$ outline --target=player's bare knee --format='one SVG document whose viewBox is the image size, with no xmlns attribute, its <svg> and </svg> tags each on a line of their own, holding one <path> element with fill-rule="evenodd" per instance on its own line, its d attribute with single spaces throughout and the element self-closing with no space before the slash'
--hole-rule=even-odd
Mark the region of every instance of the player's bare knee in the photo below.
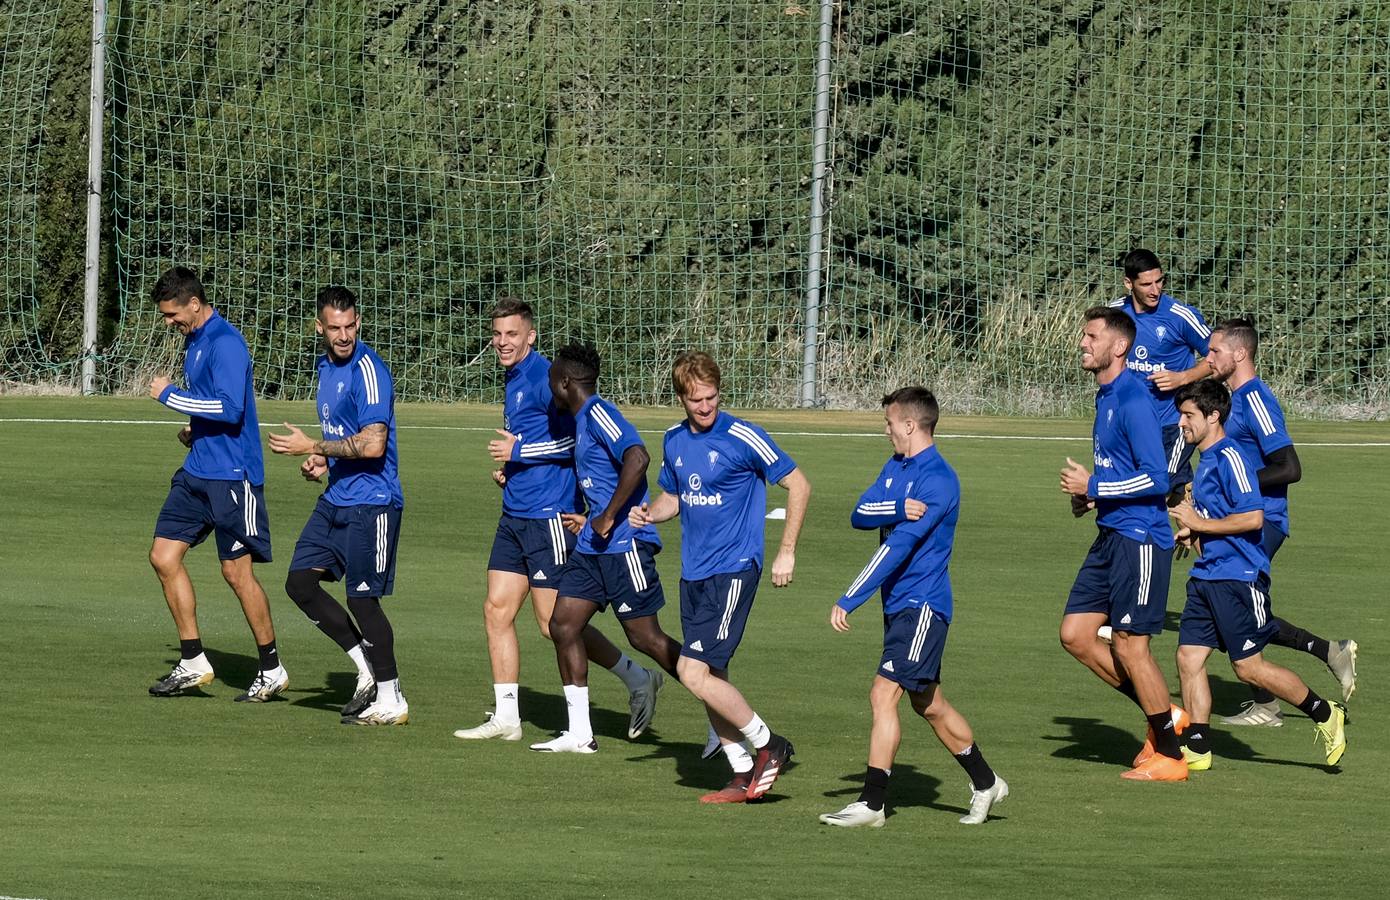
<svg viewBox="0 0 1390 900">
<path fill-rule="evenodd" d="M 678 659 L 676 667 L 679 680 L 695 697 L 702 697 L 706 682 L 710 674 L 710 668 L 704 662 L 681 655 Z"/>
<path fill-rule="evenodd" d="M 1247 684 L 1258 687 L 1262 686 L 1262 659 L 1257 656 L 1232 661 L 1232 668 L 1238 679 Z"/>
<path fill-rule="evenodd" d="M 255 580 L 250 564 L 244 561 L 248 557 L 241 557 L 236 559 L 221 561 L 221 571 L 225 581 L 239 596 L 241 589 L 249 586 Z"/>
</svg>

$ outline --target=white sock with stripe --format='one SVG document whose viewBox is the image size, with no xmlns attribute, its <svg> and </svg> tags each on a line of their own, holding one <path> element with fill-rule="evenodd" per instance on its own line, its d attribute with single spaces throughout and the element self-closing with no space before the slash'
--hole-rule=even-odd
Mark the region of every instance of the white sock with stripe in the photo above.
<svg viewBox="0 0 1390 900">
<path fill-rule="evenodd" d="M 752 755 L 747 750 L 742 743 L 735 742 L 733 743 L 722 744 L 722 749 L 725 754 L 734 773 L 739 774 L 751 772 L 754 762 Z"/>
<path fill-rule="evenodd" d="M 360 677 L 371 677 L 372 675 L 370 664 L 367 659 L 363 645 L 360 643 L 346 652 L 357 668 Z"/>
<path fill-rule="evenodd" d="M 648 678 L 646 670 L 625 654 L 620 652 L 620 659 L 609 670 L 622 680 L 630 693 L 646 687 Z"/>
<path fill-rule="evenodd" d="M 405 701 L 401 693 L 399 678 L 386 681 L 377 681 L 377 687 L 376 702 L 394 705 L 400 705 Z"/>
<path fill-rule="evenodd" d="M 567 704 L 569 726 L 567 730 L 571 737 L 581 741 L 586 741 L 594 738 L 590 721 L 589 696 L 588 686 L 564 685 L 564 692 Z"/>
<path fill-rule="evenodd" d="M 494 685 L 495 703 L 494 719 L 499 722 L 511 725 L 520 725 L 518 699 L 519 685 L 515 683 L 499 683 Z"/>
<path fill-rule="evenodd" d="M 760 749 L 768 743 L 772 734 L 769 728 L 755 712 L 751 720 L 745 725 L 740 727 L 740 731 L 744 734 L 754 749 Z"/>
</svg>

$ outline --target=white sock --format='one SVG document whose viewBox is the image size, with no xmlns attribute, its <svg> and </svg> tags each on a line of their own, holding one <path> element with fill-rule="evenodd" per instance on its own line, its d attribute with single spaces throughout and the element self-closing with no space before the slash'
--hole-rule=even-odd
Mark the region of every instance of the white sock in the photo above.
<svg viewBox="0 0 1390 900">
<path fill-rule="evenodd" d="M 400 683 L 398 678 L 387 681 L 377 681 L 377 687 L 376 702 L 394 705 L 399 705 L 405 701 L 400 691 Z"/>
<path fill-rule="evenodd" d="M 362 645 L 358 644 L 346 652 L 357 668 L 359 677 L 366 678 L 370 678 L 372 674 L 371 668 Z"/>
<path fill-rule="evenodd" d="M 648 676 L 646 670 L 625 654 L 620 653 L 620 660 L 608 669 L 620 678 L 630 693 L 643 689 L 647 686 Z"/>
<path fill-rule="evenodd" d="M 754 759 L 742 743 L 735 742 L 722 745 L 722 749 L 731 765 L 732 771 L 736 774 L 751 772 L 754 764 Z"/>
<path fill-rule="evenodd" d="M 567 701 L 569 726 L 567 730 L 572 737 L 580 741 L 586 741 L 594 738 L 590 721 L 589 698 L 589 691 L 588 686 L 564 685 L 564 693 Z"/>
<path fill-rule="evenodd" d="M 212 667 L 204 652 L 200 652 L 199 655 L 193 658 L 180 660 L 180 664 L 186 668 L 195 670 L 201 672 L 212 671 Z"/>
<path fill-rule="evenodd" d="M 494 685 L 495 703 L 494 719 L 505 724 L 520 725 L 518 699 L 519 685 L 515 683 L 499 683 Z"/>
<path fill-rule="evenodd" d="M 761 749 L 769 742 L 771 735 L 770 729 L 755 712 L 751 720 L 740 729 L 754 749 Z"/>
</svg>

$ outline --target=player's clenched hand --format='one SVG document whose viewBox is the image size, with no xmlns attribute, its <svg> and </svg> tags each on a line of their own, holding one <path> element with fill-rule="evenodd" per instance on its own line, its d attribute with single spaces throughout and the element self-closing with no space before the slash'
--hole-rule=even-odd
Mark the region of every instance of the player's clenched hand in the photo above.
<svg viewBox="0 0 1390 900">
<path fill-rule="evenodd" d="M 577 535 L 582 531 L 586 521 L 586 516 L 580 513 L 562 513 L 560 517 L 562 525 L 569 532 Z"/>
<path fill-rule="evenodd" d="M 905 518 L 909 521 L 917 521 L 925 515 L 927 507 L 925 503 L 919 500 L 909 498 L 904 500 L 904 512 Z"/>
<path fill-rule="evenodd" d="M 177 437 L 181 444 L 187 448 L 191 448 L 192 444 L 191 426 L 184 426 L 178 433 Z"/>
<path fill-rule="evenodd" d="M 501 435 L 501 438 L 490 441 L 488 445 L 489 454 L 494 461 L 503 462 L 511 460 L 514 446 L 518 442 L 518 437 L 503 429 L 495 429 L 497 434 Z"/>
<path fill-rule="evenodd" d="M 836 603 L 832 608 L 830 616 L 830 624 L 836 631 L 845 633 L 851 630 L 848 620 L 848 613 Z"/>
<path fill-rule="evenodd" d="M 778 552 L 772 567 L 772 582 L 774 587 L 784 587 L 792 583 L 795 564 L 795 554 L 793 550 L 783 549 Z"/>
<path fill-rule="evenodd" d="M 1072 514 L 1076 517 L 1081 517 L 1087 514 L 1091 510 L 1095 508 L 1095 501 L 1084 495 L 1079 495 L 1073 494 L 1071 497 L 1071 508 Z"/>
<path fill-rule="evenodd" d="M 327 458 L 318 454 L 310 454 L 302 464 L 300 471 L 305 480 L 317 482 L 328 471 Z"/>
<path fill-rule="evenodd" d="M 590 524 L 593 532 L 603 538 L 607 538 L 611 533 L 616 523 L 613 515 L 603 513 L 594 517 Z"/>
<path fill-rule="evenodd" d="M 1067 462 L 1067 467 L 1060 471 L 1060 487 L 1063 492 L 1074 495 L 1086 495 L 1089 487 L 1090 473 L 1086 468 L 1068 457 Z"/>
<path fill-rule="evenodd" d="M 642 504 L 634 506 L 629 509 L 628 520 L 630 525 L 635 528 L 639 528 L 653 523 L 649 510 L 649 503 L 642 503 Z"/>
<path fill-rule="evenodd" d="M 504 487 L 506 482 L 506 478 L 504 470 L 501 467 L 490 472 L 492 479 L 499 487 Z"/>
<path fill-rule="evenodd" d="M 1201 516 L 1197 513 L 1190 500 L 1186 499 L 1169 509 L 1169 514 L 1179 525 L 1182 529 L 1190 532 L 1202 522 Z"/>
<path fill-rule="evenodd" d="M 158 401 L 162 393 L 173 383 L 166 377 L 161 375 L 153 377 L 150 383 L 150 397 Z"/>
<path fill-rule="evenodd" d="M 311 454 L 314 450 L 315 441 L 300 429 L 288 423 L 283 423 L 285 428 L 289 429 L 289 434 L 269 433 L 268 439 L 271 450 L 278 454 L 300 456 Z"/>
</svg>

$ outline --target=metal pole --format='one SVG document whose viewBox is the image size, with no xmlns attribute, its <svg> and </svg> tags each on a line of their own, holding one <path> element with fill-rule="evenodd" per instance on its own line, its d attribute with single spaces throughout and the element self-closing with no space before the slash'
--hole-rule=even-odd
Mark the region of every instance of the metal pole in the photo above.
<svg viewBox="0 0 1390 900">
<path fill-rule="evenodd" d="M 806 279 L 804 344 L 801 392 L 801 407 L 813 407 L 818 403 L 817 374 L 820 309 L 821 305 L 826 222 L 827 162 L 830 133 L 831 62 L 835 8 L 835 0 L 820 0 L 819 38 L 817 43 L 810 224 Z"/>
<path fill-rule="evenodd" d="M 91 395 L 95 390 L 99 265 L 100 257 L 101 183 L 104 136 L 104 92 L 106 0 L 92 0 L 92 21 L 91 78 L 89 108 L 89 151 L 87 181 L 87 199 L 82 376 L 82 392 Z"/>
</svg>

